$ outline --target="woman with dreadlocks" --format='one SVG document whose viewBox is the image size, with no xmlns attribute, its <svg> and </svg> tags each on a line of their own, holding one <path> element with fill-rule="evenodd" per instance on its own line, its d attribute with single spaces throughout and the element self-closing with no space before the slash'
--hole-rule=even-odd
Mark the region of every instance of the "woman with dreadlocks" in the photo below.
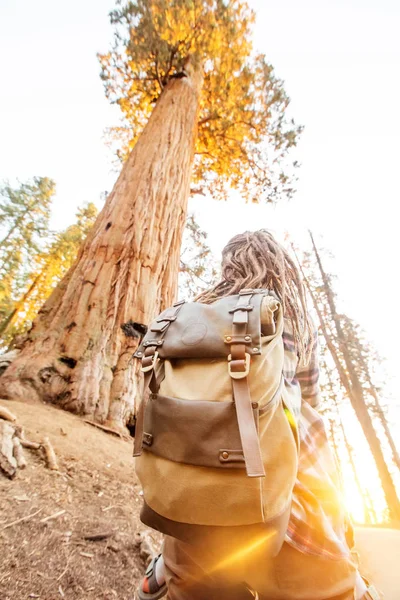
<svg viewBox="0 0 400 600">
<path fill-rule="evenodd" d="M 152 561 L 140 586 L 138 596 L 140 600 L 154 600 L 168 594 L 169 600 L 243 600 L 258 597 L 265 600 L 359 600 L 373 597 L 367 590 L 352 561 L 347 540 L 351 539 L 351 530 L 341 500 L 339 477 L 329 447 L 323 422 L 316 409 L 320 402 L 317 342 L 317 333 L 307 311 L 303 285 L 295 264 L 283 246 L 266 230 L 238 234 L 228 242 L 222 253 L 222 278 L 215 286 L 196 297 L 198 303 L 211 304 L 223 298 L 237 294 L 242 290 L 270 290 L 280 302 L 284 313 L 283 340 L 284 356 L 283 379 L 285 388 L 297 399 L 291 405 L 299 440 L 299 452 L 297 473 L 292 491 L 291 506 L 283 544 L 277 556 L 266 555 L 264 545 L 226 556 L 216 556 L 217 550 L 194 541 L 190 543 L 166 535 L 162 556 Z M 147 517 L 145 505 L 142 521 L 156 528 Z"/>
</svg>

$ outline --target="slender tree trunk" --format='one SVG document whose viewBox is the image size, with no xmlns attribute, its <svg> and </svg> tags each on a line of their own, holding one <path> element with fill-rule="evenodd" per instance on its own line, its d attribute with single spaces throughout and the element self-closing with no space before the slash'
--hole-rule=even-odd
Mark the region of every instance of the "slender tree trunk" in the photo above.
<svg viewBox="0 0 400 600">
<path fill-rule="evenodd" d="M 346 432 L 344 426 L 342 419 L 340 415 L 338 406 L 336 402 L 335 402 L 337 410 L 339 414 L 339 422 L 342 433 L 343 439 L 351 468 L 356 486 L 363 505 L 364 519 L 365 524 L 372 523 L 371 517 L 368 505 L 366 501 L 366 497 L 360 480 L 354 458 L 354 452 L 353 448 L 350 443 Z"/>
<path fill-rule="evenodd" d="M 378 416 L 380 420 L 382 425 L 392 453 L 393 461 L 400 471 L 400 457 L 396 446 L 391 432 L 389 426 L 387 419 L 380 402 L 379 396 L 371 380 L 369 380 L 370 387 L 369 387 L 368 391 L 374 400 L 374 403 L 377 410 Z"/>
<path fill-rule="evenodd" d="M 350 400 L 371 450 L 373 457 L 375 461 L 388 507 L 393 521 L 398 525 L 400 522 L 400 503 L 394 483 L 383 453 L 380 441 L 377 435 L 365 401 L 362 387 L 351 360 L 351 358 L 347 347 L 346 340 L 336 308 L 332 291 L 329 280 L 323 268 L 321 260 L 311 232 L 310 235 L 321 276 L 332 319 L 335 326 L 339 346 L 349 377 L 346 382 L 345 387 L 348 391 Z"/>
<path fill-rule="evenodd" d="M 330 442 L 336 461 L 337 465 L 340 465 L 341 461 L 340 459 L 339 448 L 337 443 L 336 438 L 335 424 L 333 419 L 329 419 L 328 421 L 329 425 L 329 438 Z"/>
<path fill-rule="evenodd" d="M 43 274 L 42 272 L 38 275 L 37 275 L 26 292 L 23 295 L 20 299 L 15 305 L 14 308 L 8 316 L 1 322 L 0 327 L 0 336 L 4 335 L 7 331 L 13 324 L 19 313 L 23 307 L 25 303 L 29 298 L 37 286 Z"/>
<path fill-rule="evenodd" d="M 140 329 L 136 324 L 147 324 L 162 309 L 173 302 L 176 293 L 181 240 L 186 216 L 202 77 L 198 69 L 189 64 L 186 68 L 189 76 L 174 79 L 166 86 L 143 132 L 123 168 L 116 184 L 88 237 L 81 248 L 77 259 L 40 311 L 21 353 L 0 378 L 0 396 L 19 399 L 37 398 L 65 408 L 122 430 L 134 413 L 138 369 L 131 357 L 139 341 Z"/>
<path fill-rule="evenodd" d="M 348 460 L 350 465 L 358 492 L 363 504 L 364 520 L 365 523 L 372 523 L 371 518 L 365 495 L 363 490 L 354 459 L 354 451 L 349 441 L 341 415 L 338 401 L 336 396 L 332 379 L 329 372 L 327 364 L 323 363 L 333 401 L 339 421 L 339 425 L 346 450 L 348 456 Z M 339 454 L 333 428 L 333 423 L 331 423 L 331 437 L 334 441 L 336 447 L 335 452 L 339 460 Z"/>
<path fill-rule="evenodd" d="M 378 522 L 378 518 L 375 510 L 374 503 L 368 490 L 365 490 L 365 494 L 366 504 L 368 508 L 368 511 L 371 516 L 371 524 L 377 524 Z"/>
<path fill-rule="evenodd" d="M 400 471 L 400 457 L 395 443 L 385 414 L 376 388 L 372 380 L 369 366 L 363 354 L 360 340 L 355 336 L 354 343 L 358 353 L 357 359 L 364 375 L 369 386 L 367 391 L 373 399 L 377 412 L 378 417 L 382 425 L 392 453 L 393 461 Z"/>
<path fill-rule="evenodd" d="M 8 241 L 8 240 L 17 228 L 23 221 L 25 217 L 33 207 L 35 205 L 31 203 L 17 219 L 6 235 L 0 242 L 0 246 L 1 246 Z"/>
</svg>

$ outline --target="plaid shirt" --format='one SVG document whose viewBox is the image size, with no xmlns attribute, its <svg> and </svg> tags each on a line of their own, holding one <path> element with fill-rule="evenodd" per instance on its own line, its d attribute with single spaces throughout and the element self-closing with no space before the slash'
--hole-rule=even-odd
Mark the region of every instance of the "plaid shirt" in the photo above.
<svg viewBox="0 0 400 600">
<path fill-rule="evenodd" d="M 298 386 L 301 392 L 301 406 L 297 417 L 300 448 L 298 474 L 293 493 L 292 511 L 286 536 L 286 541 L 295 548 L 306 554 L 338 560 L 349 557 L 350 551 L 346 541 L 346 535 L 349 524 L 341 493 L 341 486 L 338 468 L 330 448 L 324 422 L 316 410 L 320 402 L 317 330 L 315 330 L 310 363 L 305 367 L 299 367 L 290 324 L 286 324 L 283 336 L 285 355 L 284 381 L 286 386 Z"/>
</svg>

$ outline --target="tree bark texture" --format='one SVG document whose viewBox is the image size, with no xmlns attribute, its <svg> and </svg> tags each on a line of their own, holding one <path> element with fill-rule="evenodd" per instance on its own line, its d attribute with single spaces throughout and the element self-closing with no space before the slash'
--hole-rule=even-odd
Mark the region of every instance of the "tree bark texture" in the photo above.
<svg viewBox="0 0 400 600">
<path fill-rule="evenodd" d="M 81 248 L 77 259 L 40 311 L 21 352 L 0 378 L 0 395 L 4 398 L 42 400 L 122 430 L 134 413 L 138 370 L 132 355 L 140 340 L 140 324 L 147 324 L 161 310 L 175 300 L 181 241 L 187 209 L 202 76 L 193 66 L 186 66 L 188 76 L 171 80 L 163 92 L 144 130 L 126 163 L 93 228 Z M 120 328 L 129 322 L 129 327 Z"/>
<path fill-rule="evenodd" d="M 368 443 L 376 465 L 391 518 L 394 524 L 400 525 L 400 502 L 394 482 L 383 453 L 381 443 L 376 432 L 364 398 L 363 389 L 356 372 L 347 347 L 345 335 L 343 331 L 328 278 L 325 272 L 311 232 L 310 236 L 322 279 L 324 290 L 335 327 L 339 348 L 343 358 L 347 373 L 343 369 L 339 369 L 341 380 L 349 396 L 350 401 L 362 428 L 363 432 Z M 332 343 L 327 343 L 336 365 L 340 362 Z"/>
</svg>

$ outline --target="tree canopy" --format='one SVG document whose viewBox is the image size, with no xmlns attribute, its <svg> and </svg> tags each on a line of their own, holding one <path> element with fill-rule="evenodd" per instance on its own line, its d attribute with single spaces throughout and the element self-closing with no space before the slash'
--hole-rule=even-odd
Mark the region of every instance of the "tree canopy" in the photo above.
<svg viewBox="0 0 400 600">
<path fill-rule="evenodd" d="M 182 242 L 180 258 L 179 287 L 179 296 L 187 299 L 191 299 L 205 289 L 211 286 L 217 275 L 217 263 L 207 243 L 207 233 L 203 231 L 197 222 L 194 215 L 190 214 L 187 218 Z"/>
<path fill-rule="evenodd" d="M 238 190 L 245 199 L 256 202 L 263 200 L 273 201 L 292 194 L 292 170 L 286 158 L 289 149 L 296 144 L 301 128 L 286 119 L 286 111 L 289 101 L 283 85 L 264 55 L 253 51 L 251 36 L 255 15 L 244 0 L 117 0 L 117 7 L 110 14 L 111 23 L 115 26 L 114 46 L 110 52 L 99 55 L 106 94 L 110 101 L 118 104 L 122 112 L 122 125 L 110 131 L 119 156 L 124 159 L 137 140 L 162 90 L 171 78 L 181 74 L 187 56 L 195 55 L 201 62 L 204 72 L 204 85 L 201 99 L 193 178 L 193 190 L 211 194 L 215 198 L 226 198 L 230 187 Z"/>
</svg>

